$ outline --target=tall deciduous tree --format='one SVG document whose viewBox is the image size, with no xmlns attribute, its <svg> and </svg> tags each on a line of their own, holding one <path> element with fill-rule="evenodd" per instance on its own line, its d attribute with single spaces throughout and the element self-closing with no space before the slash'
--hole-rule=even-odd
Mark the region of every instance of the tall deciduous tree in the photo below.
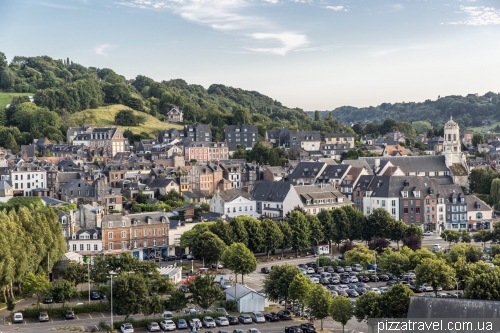
<svg viewBox="0 0 500 333">
<path fill-rule="evenodd" d="M 221 219 L 218 219 L 215 224 L 214 224 L 209 228 L 211 232 L 218 236 L 225 244 L 229 246 L 230 245 L 234 242 L 235 238 L 233 231 L 230 226 L 229 223 Z"/>
<path fill-rule="evenodd" d="M 366 229 L 367 235 L 370 235 L 370 237 L 383 237 L 386 235 L 388 226 L 393 220 L 389 212 L 382 208 L 378 208 L 373 210 L 373 211 L 367 218 L 367 227 Z"/>
<path fill-rule="evenodd" d="M 448 286 L 453 284 L 451 277 L 455 276 L 455 272 L 451 267 L 447 265 L 446 261 L 442 259 L 423 259 L 421 263 L 415 267 L 416 280 L 416 284 L 419 285 L 426 284 L 432 287 L 435 294 L 437 295 L 437 287 L 441 286 Z"/>
<path fill-rule="evenodd" d="M 393 241 L 396 241 L 398 249 L 399 249 L 399 243 L 402 239 L 406 237 L 407 225 L 403 222 L 398 220 L 392 219 L 388 226 L 387 231 L 387 237 Z"/>
<path fill-rule="evenodd" d="M 193 280 L 189 284 L 189 290 L 192 295 L 192 299 L 194 303 L 207 310 L 217 299 L 221 297 L 222 293 L 220 288 L 215 282 L 215 277 L 207 273 L 204 275 L 199 275 Z"/>
<path fill-rule="evenodd" d="M 134 273 L 130 274 L 126 273 L 121 273 L 113 279 L 113 310 L 114 312 L 118 311 L 124 314 L 126 319 L 131 315 L 141 313 L 145 307 L 145 303 L 148 298 L 149 290 L 146 280 L 141 274 Z"/>
<path fill-rule="evenodd" d="M 242 243 L 233 243 L 223 251 L 221 258 L 221 261 L 224 267 L 232 270 L 235 274 L 237 283 L 237 275 L 240 274 L 242 275 L 242 284 L 244 281 L 244 276 L 249 274 L 254 271 L 257 267 L 257 262 L 255 257 L 253 253 Z"/>
<path fill-rule="evenodd" d="M 244 221 L 244 225 L 246 230 L 248 234 L 248 247 L 252 252 L 257 253 L 261 252 L 263 249 L 264 238 L 265 236 L 261 227 L 261 222 L 255 218 L 249 217 L 245 217 Z"/>
<path fill-rule="evenodd" d="M 293 266 L 286 264 L 282 265 L 275 265 L 269 274 L 264 278 L 263 285 L 265 292 L 266 296 L 272 301 L 276 302 L 284 298 L 286 303 L 290 298 L 290 285 L 294 279 L 298 275 L 303 275 L 300 271 L 297 266 Z"/>
<path fill-rule="evenodd" d="M 283 242 L 283 234 L 277 224 L 273 220 L 265 219 L 261 221 L 261 227 L 263 235 L 263 248 L 267 253 L 268 259 L 270 251 L 274 250 L 280 247 Z"/>
<path fill-rule="evenodd" d="M 357 247 L 344 253 L 344 255 L 348 263 L 352 264 L 356 263 L 360 264 L 365 268 L 367 264 L 373 263 L 373 262 L 375 258 L 375 251 L 371 250 L 370 250 L 366 247 L 362 245 L 361 245 Z"/>
<path fill-rule="evenodd" d="M 41 299 L 49 293 L 51 285 L 49 280 L 45 274 L 38 274 L 36 275 L 31 272 L 30 271 L 24 279 L 23 285 L 25 294 L 30 296 L 34 294 L 36 295 L 38 304 L 41 304 Z"/>
<path fill-rule="evenodd" d="M 231 219 L 229 223 L 232 230 L 235 236 L 235 242 L 243 243 L 246 246 L 248 246 L 248 240 L 249 236 L 245 228 L 244 224 L 244 220 L 240 217 L 236 217 Z"/>
<path fill-rule="evenodd" d="M 75 285 L 71 282 L 67 280 L 63 279 L 56 282 L 51 286 L 51 294 L 54 299 L 62 302 L 64 307 L 66 302 L 70 301 L 70 299 L 76 295 L 77 291 Z"/>
<path fill-rule="evenodd" d="M 198 236 L 198 237 L 192 246 L 192 252 L 194 257 L 199 259 L 203 259 L 207 263 L 217 263 L 220 259 L 222 254 L 226 248 L 226 244 L 217 236 L 209 231 L 207 231 Z"/>
<path fill-rule="evenodd" d="M 324 237 L 328 242 L 329 243 L 330 253 L 332 252 L 332 242 L 336 237 L 336 228 L 332 215 L 332 211 L 326 210 L 322 210 L 317 216 L 320 221 L 323 227 Z"/>
<path fill-rule="evenodd" d="M 314 285 L 310 292 L 307 304 L 310 310 L 311 315 L 315 316 L 315 318 L 320 319 L 321 326 L 321 330 L 323 330 L 323 320 L 329 316 L 330 316 L 330 312 L 332 299 L 331 293 L 327 289 L 320 285 Z"/>
<path fill-rule="evenodd" d="M 88 279 L 88 267 L 79 262 L 69 261 L 68 266 L 68 267 L 63 270 L 62 274 L 65 280 L 70 281 L 74 284 L 75 287 L 82 283 L 86 282 Z"/>
<path fill-rule="evenodd" d="M 288 293 L 292 301 L 296 302 L 297 300 L 303 311 L 304 304 L 309 296 L 309 294 L 314 285 L 310 279 L 302 274 L 298 274 L 300 275 L 296 275 L 290 284 Z"/>
<path fill-rule="evenodd" d="M 356 306 L 354 309 L 354 315 L 359 322 L 366 321 L 370 318 L 382 318 L 382 309 L 383 307 L 381 294 L 377 294 L 373 292 L 369 291 L 368 292 L 359 297 L 356 302 Z"/>
<path fill-rule="evenodd" d="M 465 287 L 465 297 L 467 298 L 487 300 L 496 300 L 500 299 L 500 268 L 496 266 L 484 272 L 467 279 Z"/>
<path fill-rule="evenodd" d="M 353 316 L 353 307 L 349 299 L 342 296 L 337 296 L 333 298 L 330 306 L 332 319 L 338 322 L 342 325 L 343 332 L 344 332 L 344 328 L 347 323 Z"/>
<path fill-rule="evenodd" d="M 333 235 L 333 241 L 339 246 L 342 242 L 348 238 L 349 230 L 349 220 L 345 210 L 338 208 L 332 210 L 332 214 L 333 220 L 335 227 L 335 232 Z"/>
<path fill-rule="evenodd" d="M 472 236 L 473 240 L 476 242 L 481 242 L 484 248 L 486 242 L 492 239 L 493 237 L 493 235 L 491 231 L 487 230 L 480 230 Z"/>
<path fill-rule="evenodd" d="M 409 269 L 410 263 L 408 256 L 405 255 L 399 251 L 397 252 L 392 251 L 390 248 L 386 248 L 382 254 L 378 258 L 377 263 L 380 268 L 385 271 L 394 274 L 399 280 L 399 275 L 405 272 Z"/>
<path fill-rule="evenodd" d="M 410 301 L 410 297 L 413 296 L 413 292 L 404 284 L 396 284 L 390 289 L 386 292 L 382 294 L 382 301 L 381 303 L 383 307 L 382 309 L 383 317 L 386 318 L 406 318 L 408 312 Z"/>
<path fill-rule="evenodd" d="M 289 225 L 292 231 L 291 244 L 292 249 L 296 251 L 296 256 L 302 250 L 310 246 L 310 237 L 311 233 L 310 231 L 308 222 L 304 214 L 301 211 L 293 210 L 286 219 L 286 221 Z"/>
<path fill-rule="evenodd" d="M 283 258 L 284 253 L 284 249 L 289 249 L 292 245 L 292 234 L 293 236 L 292 230 L 290 227 L 289 223 L 285 221 L 280 221 L 278 225 L 279 228 L 283 236 L 283 239 L 279 247 L 282 251 L 281 254 Z"/>
<path fill-rule="evenodd" d="M 345 211 L 347 217 L 349 228 L 348 227 L 347 237 L 351 242 L 355 240 L 359 240 L 363 239 L 363 230 L 366 225 L 366 218 L 361 211 L 357 210 L 353 206 L 349 205 L 345 205 L 340 208 Z"/>
<path fill-rule="evenodd" d="M 321 223 L 316 215 L 308 214 L 307 213 L 306 218 L 309 224 L 310 234 L 310 244 L 319 245 L 319 243 L 323 241 L 325 239 L 323 231 L 323 227 Z"/>
<path fill-rule="evenodd" d="M 500 207 L 500 178 L 495 178 L 491 183 L 491 188 L 490 193 L 492 200 L 494 204 L 494 208 L 499 211 Z"/>
</svg>

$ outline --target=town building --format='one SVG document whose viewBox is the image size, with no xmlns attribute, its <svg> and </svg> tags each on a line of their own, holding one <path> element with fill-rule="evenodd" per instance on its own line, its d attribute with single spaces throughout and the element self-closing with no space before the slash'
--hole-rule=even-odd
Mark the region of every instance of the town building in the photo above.
<svg viewBox="0 0 500 333">
<path fill-rule="evenodd" d="M 81 229 L 75 232 L 69 237 L 68 242 L 68 250 L 82 255 L 88 255 L 88 256 L 100 254 L 102 250 L 102 236 L 100 228 L 95 228 L 93 229 Z"/>
<path fill-rule="evenodd" d="M 229 148 L 230 154 L 236 151 L 238 145 L 241 145 L 244 150 L 251 150 L 253 146 L 257 141 L 258 137 L 258 127 L 254 125 L 248 125 L 245 124 L 241 125 L 226 125 L 224 128 L 224 138 Z"/>
<path fill-rule="evenodd" d="M 220 160 L 229 158 L 229 150 L 227 145 L 223 142 L 191 142 L 185 146 L 184 151 L 184 157 L 186 161 L 190 161 L 195 160 L 200 163 L 205 163 L 207 162 Z"/>
<path fill-rule="evenodd" d="M 177 108 L 173 108 L 168 112 L 167 113 L 167 120 L 170 122 L 183 122 L 183 111 Z"/>
<path fill-rule="evenodd" d="M 356 137 L 354 133 L 329 133 L 325 134 L 324 140 L 327 145 L 336 145 L 336 146 L 340 145 L 347 146 L 347 150 L 354 148 L 355 144 L 355 137 Z"/>
<path fill-rule="evenodd" d="M 222 191 L 216 190 L 210 201 L 210 211 L 221 214 L 226 218 L 233 218 L 242 215 L 251 216 L 257 218 L 259 217 L 256 207 L 256 202 L 253 198 L 250 193 L 237 189 L 231 189 L 226 191 Z"/>
</svg>

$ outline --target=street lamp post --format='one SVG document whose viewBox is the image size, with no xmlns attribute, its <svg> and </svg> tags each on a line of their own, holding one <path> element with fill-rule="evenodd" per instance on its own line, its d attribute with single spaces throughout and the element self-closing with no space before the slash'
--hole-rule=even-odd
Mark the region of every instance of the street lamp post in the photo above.
<svg viewBox="0 0 500 333">
<path fill-rule="evenodd" d="M 88 289 L 89 305 L 91 301 L 90 298 L 90 288 L 91 290 L 90 285 L 90 261 L 89 259 L 88 266 Z"/>
<path fill-rule="evenodd" d="M 110 307 L 111 315 L 111 331 L 113 332 L 114 328 L 113 330 L 113 277 L 115 274 L 110 273 L 109 275 L 111 280 L 110 299 L 110 303 L 111 309 Z"/>
<path fill-rule="evenodd" d="M 377 278 L 375 279 L 376 281 L 376 288 L 378 288 L 378 283 L 377 268 L 378 268 L 377 263 L 377 251 L 379 248 L 378 246 L 375 250 L 374 258 L 375 260 L 375 274 Z"/>
<path fill-rule="evenodd" d="M 192 259 L 191 261 L 192 265 L 191 274 L 194 273 L 194 260 Z"/>
<path fill-rule="evenodd" d="M 463 281 L 464 280 L 457 281 L 454 277 L 450 276 L 451 280 L 452 278 L 453 280 L 456 284 L 456 294 L 457 298 L 459 298 L 458 289 L 459 291 L 458 287 L 459 287 L 458 283 Z"/>
</svg>

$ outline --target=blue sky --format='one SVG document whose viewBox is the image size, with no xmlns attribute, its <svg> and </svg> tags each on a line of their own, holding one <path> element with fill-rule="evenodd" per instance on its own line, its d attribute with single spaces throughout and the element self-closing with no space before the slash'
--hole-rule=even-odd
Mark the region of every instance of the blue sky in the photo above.
<svg viewBox="0 0 500 333">
<path fill-rule="evenodd" d="M 10 59 L 16 55 L 34 56 L 47 55 L 58 59 L 67 57 L 85 66 L 108 67 L 130 79 L 141 73 L 158 81 L 178 78 L 207 87 L 213 82 L 263 93 L 290 107 L 300 107 L 306 110 L 323 110 L 345 105 L 362 106 L 377 105 L 383 102 L 421 101 L 453 94 L 500 92 L 500 0 L 178 0 L 0 0 L 0 50 Z"/>
</svg>

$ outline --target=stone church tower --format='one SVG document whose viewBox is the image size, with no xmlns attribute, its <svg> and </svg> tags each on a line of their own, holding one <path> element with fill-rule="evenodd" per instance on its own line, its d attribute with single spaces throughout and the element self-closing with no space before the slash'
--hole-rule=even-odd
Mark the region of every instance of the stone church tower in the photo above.
<svg viewBox="0 0 500 333">
<path fill-rule="evenodd" d="M 452 116 L 450 119 L 444 126 L 444 137 L 443 150 L 442 152 L 445 157 L 446 165 L 450 170 L 455 183 L 463 186 L 468 187 L 468 169 L 465 154 L 461 150 L 461 144 L 459 127 L 457 123 L 452 120 Z"/>
</svg>

